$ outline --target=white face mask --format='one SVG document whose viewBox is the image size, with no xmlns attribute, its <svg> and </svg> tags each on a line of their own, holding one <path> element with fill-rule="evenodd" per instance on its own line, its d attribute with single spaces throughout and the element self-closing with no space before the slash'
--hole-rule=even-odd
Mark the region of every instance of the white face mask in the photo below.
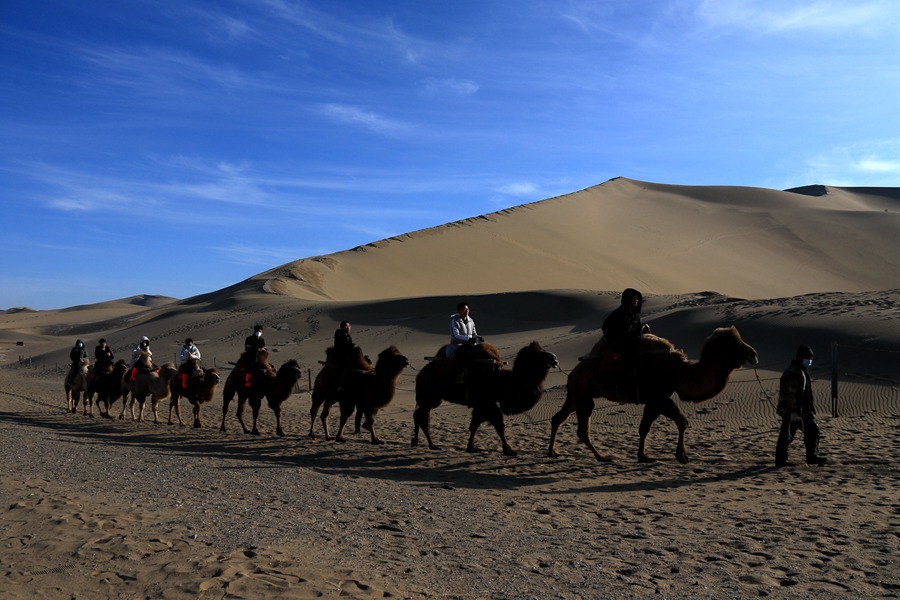
<svg viewBox="0 0 900 600">
<path fill-rule="evenodd" d="M 257 337 L 261 337 L 262 333 L 261 331 L 256 331 L 254 335 Z"/>
<path fill-rule="evenodd" d="M 802 365 L 807 368 L 811 366 L 812 362 L 813 362 L 812 359 L 806 358 L 804 359 L 802 359 Z"/>
</svg>

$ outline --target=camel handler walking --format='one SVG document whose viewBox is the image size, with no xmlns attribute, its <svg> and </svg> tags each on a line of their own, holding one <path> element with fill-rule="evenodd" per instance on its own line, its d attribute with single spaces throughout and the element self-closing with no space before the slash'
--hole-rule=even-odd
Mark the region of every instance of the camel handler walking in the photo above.
<svg viewBox="0 0 900 600">
<path fill-rule="evenodd" d="M 775 462 L 778 467 L 788 465 L 788 447 L 798 430 L 803 430 L 807 464 L 819 465 L 827 462 L 827 458 L 819 455 L 820 432 L 816 418 L 816 414 L 808 369 L 813 360 L 813 352 L 810 346 L 800 345 L 797 350 L 795 358 L 783 373 L 780 380 L 779 399 L 776 411 L 781 418 L 781 425 L 777 442 Z"/>
</svg>

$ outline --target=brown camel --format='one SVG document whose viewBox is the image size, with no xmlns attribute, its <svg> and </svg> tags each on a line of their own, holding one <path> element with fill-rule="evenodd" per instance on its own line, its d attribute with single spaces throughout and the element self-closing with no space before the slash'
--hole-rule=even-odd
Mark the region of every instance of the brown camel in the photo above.
<svg viewBox="0 0 900 600">
<path fill-rule="evenodd" d="M 341 411 L 339 426 L 334 441 L 343 442 L 343 430 L 351 414 L 357 410 L 357 424 L 362 416 L 366 419 L 362 426 L 370 431 L 372 444 L 380 444 L 384 442 L 375 434 L 374 418 L 378 411 L 388 405 L 392 400 L 396 391 L 396 382 L 403 369 L 410 365 L 408 360 L 394 345 L 380 352 L 373 369 L 365 370 L 346 370 L 341 384 L 339 395 Z"/>
<path fill-rule="evenodd" d="M 238 398 L 236 416 L 246 434 L 260 435 L 257 424 L 263 396 L 276 417 L 276 435 L 285 436 L 281 423 L 282 404 L 294 391 L 297 384 L 302 378 L 302 370 L 296 360 L 292 359 L 283 364 L 277 371 L 268 363 L 268 352 L 263 351 L 259 355 L 258 363 L 250 372 L 249 386 L 242 376 L 240 382 L 235 381 L 234 370 L 226 380 L 223 391 L 223 417 L 220 431 L 226 431 L 226 419 L 228 406 L 236 394 Z M 244 403 L 249 403 L 252 410 L 253 417 L 252 430 L 247 428 L 243 419 Z"/>
<path fill-rule="evenodd" d="M 65 388 L 67 403 L 67 413 L 77 414 L 77 406 L 81 398 L 82 394 L 86 392 L 88 378 L 89 362 L 89 358 L 82 358 L 81 363 L 76 370 L 72 378 L 71 382 L 65 384 Z M 87 402 L 85 401 L 84 415 L 87 415 Z"/>
<path fill-rule="evenodd" d="M 538 342 L 534 341 L 518 352 L 511 371 L 503 367 L 497 349 L 489 343 L 481 343 L 473 347 L 473 360 L 463 383 L 458 380 L 462 366 L 457 358 L 445 359 L 444 348 L 418 374 L 416 380 L 416 408 L 414 412 L 414 433 L 411 446 L 417 446 L 419 430 L 423 433 L 430 449 L 438 449 L 430 437 L 430 412 L 439 406 L 442 400 L 471 407 L 470 435 L 466 450 L 475 453 L 475 435 L 482 422 L 492 423 L 500 438 L 504 455 L 516 456 L 505 435 L 504 415 L 521 414 L 534 407 L 543 395 L 542 384 L 550 370 L 558 366 L 557 356 L 544 350 Z"/>
<path fill-rule="evenodd" d="M 321 370 L 317 375 L 313 385 L 310 415 L 310 426 L 308 437 L 315 438 L 314 428 L 316 416 L 321 406 L 322 412 L 320 417 L 326 440 L 330 440 L 327 420 L 332 406 L 339 401 L 339 389 L 345 370 L 369 371 L 374 369 L 359 346 L 354 346 L 354 352 L 351 358 L 342 364 L 334 348 L 329 346 L 326 351 L 326 359 Z M 358 413 L 356 427 L 357 434 L 360 429 L 359 417 L 362 413 Z"/>
<path fill-rule="evenodd" d="M 202 369 L 197 359 L 191 358 L 180 367 L 178 373 L 170 382 L 170 390 L 171 398 L 170 402 L 168 424 L 172 424 L 172 413 L 174 408 L 180 427 L 184 425 L 181 415 L 180 406 L 180 397 L 184 396 L 193 407 L 193 428 L 202 428 L 200 413 L 201 405 L 210 401 L 214 398 L 217 387 L 220 381 L 220 375 L 218 369 L 214 368 Z"/>
<path fill-rule="evenodd" d="M 101 417 L 112 418 L 109 412 L 112 404 L 121 397 L 123 388 L 123 378 L 129 369 L 125 361 L 120 359 L 113 363 L 107 364 L 105 368 L 95 372 L 94 377 L 90 378 L 85 395 L 85 404 L 90 405 L 89 414 L 93 417 L 93 395 L 97 395 L 96 403 Z"/>
<path fill-rule="evenodd" d="M 704 343 L 699 361 L 692 361 L 668 341 L 651 334 L 643 334 L 640 350 L 637 388 L 630 385 L 616 386 L 601 369 L 602 361 L 597 352 L 603 342 L 598 342 L 589 358 L 578 363 L 568 376 L 566 401 L 560 411 L 552 417 L 548 456 L 558 456 L 555 446 L 556 435 L 560 426 L 574 411 L 577 415 L 579 439 L 586 444 L 599 462 L 610 460 L 598 452 L 590 440 L 590 420 L 594 405 L 594 398 L 602 397 L 621 404 L 645 404 L 639 431 L 638 462 L 653 462 L 645 450 L 646 438 L 653 423 L 661 414 L 672 419 L 678 428 L 679 434 L 675 456 L 683 464 L 689 462 L 683 435 L 689 423 L 671 398 L 676 392 L 681 400 L 696 403 L 713 398 L 725 388 L 732 372 L 745 364 L 755 365 L 758 361 L 757 352 L 742 340 L 738 331 L 734 326 L 716 329 Z"/>
<path fill-rule="evenodd" d="M 123 406 L 119 419 L 123 421 L 129 394 L 131 398 L 130 403 L 133 421 L 143 422 L 143 415 L 146 398 L 150 396 L 155 424 L 159 424 L 158 406 L 160 401 L 170 397 L 169 382 L 178 372 L 172 363 L 167 363 L 157 369 L 153 367 L 149 359 L 149 353 L 145 351 L 139 360 L 140 366 L 139 371 L 133 381 L 127 375 L 123 380 L 122 384 Z M 139 413 L 135 415 L 135 400 L 139 406 Z M 145 372 L 146 368 L 150 368 L 149 372 Z"/>
</svg>

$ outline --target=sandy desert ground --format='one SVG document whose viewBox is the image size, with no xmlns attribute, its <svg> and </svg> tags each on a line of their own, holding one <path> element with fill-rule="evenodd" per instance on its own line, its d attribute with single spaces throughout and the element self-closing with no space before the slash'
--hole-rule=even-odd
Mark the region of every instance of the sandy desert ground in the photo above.
<svg viewBox="0 0 900 600">
<path fill-rule="evenodd" d="M 0 313 L 0 533 L 0 598 L 604 598 L 655 595 L 666 598 L 807 598 L 896 597 L 900 594 L 900 470 L 894 458 L 900 445 L 900 296 L 896 244 L 896 197 L 836 189 L 805 223 L 882 219 L 868 245 L 821 273 L 822 288 L 795 275 L 813 260 L 809 255 L 758 265 L 726 264 L 736 256 L 712 254 L 708 279 L 692 267 L 679 275 L 665 260 L 637 281 L 626 280 L 627 259 L 611 284 L 602 270 L 549 243 L 523 245 L 548 214 L 571 220 L 572 206 L 530 206 L 488 219 L 278 269 L 205 296 L 183 300 L 143 297 L 57 311 L 10 310 Z M 102 335 L 123 358 L 140 335 L 150 335 L 157 363 L 172 360 L 183 337 L 194 337 L 206 362 L 227 371 L 254 323 L 262 322 L 274 364 L 294 358 L 313 377 L 341 319 L 352 321 L 354 339 L 370 356 L 393 344 L 410 358 L 393 403 L 376 418 L 383 445 L 371 445 L 368 435 L 351 433 L 344 444 L 310 437 L 308 380 L 285 402 L 285 437 L 275 436 L 272 412 L 263 407 L 259 437 L 243 434 L 232 412 L 222 433 L 222 395 L 203 408 L 204 428 L 166 424 L 168 403 L 161 404 L 162 424 L 124 420 L 66 414 L 62 383 L 69 349 L 77 336 L 91 348 Z M 734 324 L 761 356 L 758 367 L 737 370 L 723 393 L 702 404 L 677 403 L 690 420 L 687 466 L 675 461 L 676 428 L 661 418 L 650 433 L 649 450 L 658 462 L 640 465 L 636 459 L 640 407 L 598 401 L 590 426 L 595 444 L 614 461 L 599 464 L 576 438 L 574 417 L 561 427 L 558 458 L 547 458 L 549 421 L 564 399 L 566 375 L 599 337 L 602 318 L 618 304 L 618 291 L 630 285 L 646 290 L 644 320 L 694 359 L 715 327 Z M 460 296 L 469 301 L 480 332 L 509 358 L 533 339 L 558 356 L 561 369 L 549 373 L 543 399 L 531 412 L 507 419 L 508 435 L 519 456 L 503 456 L 495 431 L 481 427 L 475 453 L 465 452 L 469 413 L 461 406 L 444 404 L 433 413 L 432 431 L 440 450 L 411 446 L 415 375 L 446 338 L 446 322 Z M 778 423 L 773 405 L 779 375 L 801 342 L 818 350 L 812 372 L 827 465 L 805 466 L 800 440 L 792 446 L 793 467 L 775 468 L 773 458 Z M 713 220 L 777 205 L 786 192 L 736 190 L 727 203 L 696 199 L 710 190 L 652 187 L 661 197 L 644 198 L 618 217 L 635 223 L 651 201 L 674 203 L 687 212 L 703 205 Z M 486 255 L 500 237 L 493 268 L 479 262 L 467 289 L 446 290 L 425 264 L 443 260 L 445 237 L 461 232 Z M 760 239 L 748 231 L 728 234 L 748 252 L 770 248 L 774 238 L 800 245 L 797 227 L 773 221 Z M 535 271 L 512 268 L 521 249 L 547 258 Z M 870 279 L 854 283 L 851 270 L 874 260 L 881 260 Z M 838 400 L 831 404 L 832 347 L 837 347 Z M 482 229 L 522 215 L 500 235 Z M 413 288 L 391 298 L 382 288 L 385 283 Z M 313 277 L 309 262 L 329 270 Z M 356 272 L 368 273 L 350 293 Z M 574 202 L 587 212 L 583 195 Z"/>
</svg>

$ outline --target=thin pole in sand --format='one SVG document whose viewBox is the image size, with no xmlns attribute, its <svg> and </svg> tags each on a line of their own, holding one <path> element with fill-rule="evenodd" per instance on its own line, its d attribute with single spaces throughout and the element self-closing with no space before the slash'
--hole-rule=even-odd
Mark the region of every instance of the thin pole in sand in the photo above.
<svg viewBox="0 0 900 600">
<path fill-rule="evenodd" d="M 838 385 L 838 342 L 833 340 L 831 348 L 832 369 L 831 386 L 832 410 L 832 416 L 837 417 Z"/>
</svg>

